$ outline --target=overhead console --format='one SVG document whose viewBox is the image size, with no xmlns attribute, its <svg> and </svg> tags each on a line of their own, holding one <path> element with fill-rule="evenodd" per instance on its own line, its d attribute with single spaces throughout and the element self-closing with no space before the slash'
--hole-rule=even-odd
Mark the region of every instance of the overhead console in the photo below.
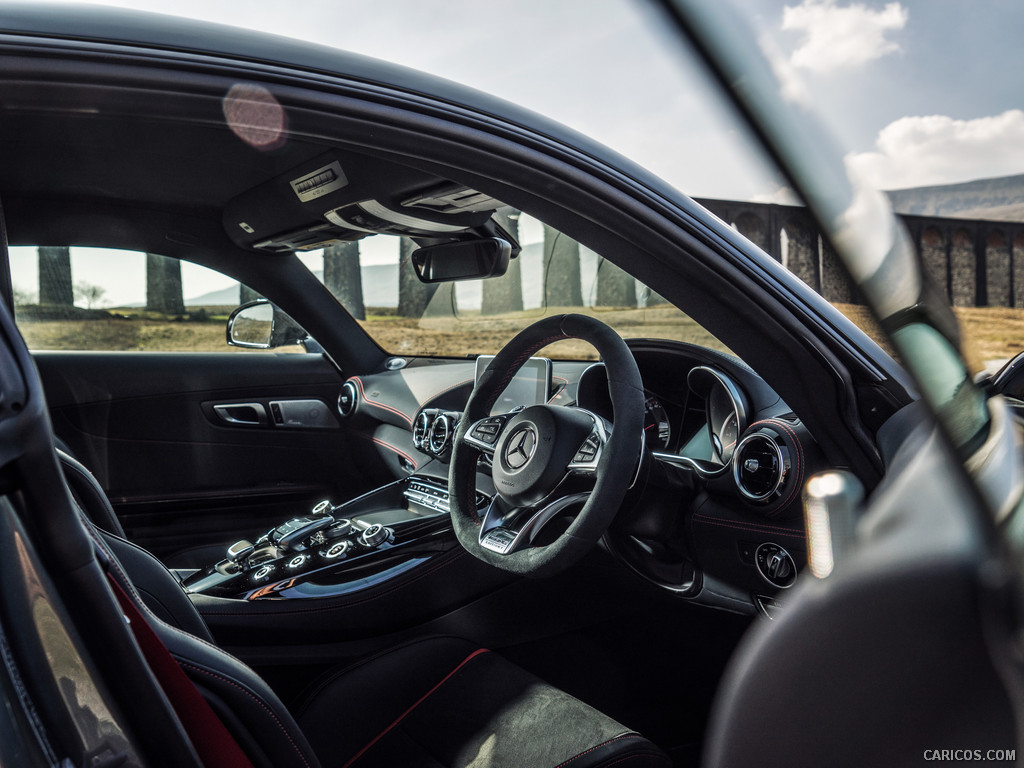
<svg viewBox="0 0 1024 768">
<path fill-rule="evenodd" d="M 370 234 L 393 234 L 427 239 L 456 237 L 461 233 L 492 234 L 490 216 L 502 203 L 484 194 L 416 170 L 361 155 L 332 151 L 317 157 L 236 197 L 225 206 L 223 224 L 230 238 L 239 246 L 269 253 L 315 250 L 336 242 L 357 240 Z"/>
</svg>

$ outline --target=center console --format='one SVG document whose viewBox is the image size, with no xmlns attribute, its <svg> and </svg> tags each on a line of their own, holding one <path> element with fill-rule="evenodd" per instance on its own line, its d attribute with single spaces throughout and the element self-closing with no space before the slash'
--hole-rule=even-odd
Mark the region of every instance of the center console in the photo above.
<svg viewBox="0 0 1024 768">
<path fill-rule="evenodd" d="M 309 512 L 286 521 L 253 540 L 241 540 L 228 547 L 224 559 L 208 567 L 181 576 L 186 592 L 247 600 L 320 598 L 342 595 L 373 586 L 412 569 L 454 545 L 450 523 L 447 484 L 443 479 L 414 475 L 378 489 L 340 506 L 322 500 Z M 479 509 L 484 508 L 490 499 L 478 492 L 476 501 Z"/>
</svg>

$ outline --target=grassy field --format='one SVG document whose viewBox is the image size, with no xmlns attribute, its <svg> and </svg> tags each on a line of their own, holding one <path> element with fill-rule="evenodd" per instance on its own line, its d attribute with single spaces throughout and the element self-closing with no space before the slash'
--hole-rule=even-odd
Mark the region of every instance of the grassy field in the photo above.
<svg viewBox="0 0 1024 768">
<path fill-rule="evenodd" d="M 143 312 L 111 311 L 86 319 L 60 320 L 36 320 L 19 316 L 19 325 L 31 349 L 56 349 L 154 351 L 242 351 L 225 344 L 226 308 L 211 307 L 188 318 L 167 318 Z M 361 324 L 389 353 L 459 356 L 496 351 L 520 329 L 541 315 L 527 312 L 510 316 L 407 319 L 385 311 L 371 312 Z M 956 312 L 969 345 L 972 366 L 979 370 L 988 361 L 1010 358 L 1024 348 L 1024 309 L 994 308 L 956 308 Z M 641 310 L 583 310 L 615 326 L 622 335 L 677 339 L 723 350 L 722 344 L 677 309 L 663 306 Z M 592 360 L 595 351 L 584 343 L 572 340 L 554 344 L 539 353 L 547 356 Z M 879 338 L 868 311 L 857 305 L 837 305 L 840 310 L 875 338 Z M 300 346 L 276 351 L 301 351 Z"/>
</svg>

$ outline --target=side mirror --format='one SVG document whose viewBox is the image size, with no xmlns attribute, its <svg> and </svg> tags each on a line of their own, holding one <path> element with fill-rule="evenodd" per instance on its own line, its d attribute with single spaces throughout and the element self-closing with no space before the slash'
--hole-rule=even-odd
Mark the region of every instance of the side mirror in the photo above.
<svg viewBox="0 0 1024 768">
<path fill-rule="evenodd" d="M 507 270 L 513 246 L 507 241 L 499 238 L 482 239 L 444 243 L 420 248 L 412 253 L 411 259 L 418 279 L 424 283 L 435 283 L 451 281 L 479 279 L 504 275 Z"/>
<path fill-rule="evenodd" d="M 259 349 L 268 349 L 303 343 L 309 339 L 309 334 L 288 315 L 267 300 L 260 300 L 242 305 L 235 309 L 228 317 L 226 335 L 228 344 L 236 347 Z"/>
</svg>

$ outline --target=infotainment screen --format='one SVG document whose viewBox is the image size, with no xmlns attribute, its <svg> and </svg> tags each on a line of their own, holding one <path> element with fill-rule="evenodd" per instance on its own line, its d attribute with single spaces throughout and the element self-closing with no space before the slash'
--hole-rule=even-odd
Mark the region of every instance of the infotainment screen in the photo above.
<svg viewBox="0 0 1024 768">
<path fill-rule="evenodd" d="M 532 357 L 522 366 L 496 401 L 491 410 L 491 415 L 505 413 L 519 406 L 527 406 L 545 403 L 550 395 L 552 376 L 552 364 L 550 359 L 544 358 Z M 477 381 L 495 356 L 483 355 L 476 359 L 475 377 Z"/>
</svg>

